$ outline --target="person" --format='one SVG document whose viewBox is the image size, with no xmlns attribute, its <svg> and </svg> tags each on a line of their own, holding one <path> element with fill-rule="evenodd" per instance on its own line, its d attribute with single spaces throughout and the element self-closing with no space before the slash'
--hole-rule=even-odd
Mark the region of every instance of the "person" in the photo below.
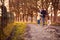
<svg viewBox="0 0 60 40">
<path fill-rule="evenodd" d="M 38 13 L 37 18 L 37 23 L 40 24 L 41 17 L 39 16 L 42 14 Z"/>
<path fill-rule="evenodd" d="M 44 9 L 41 10 L 42 17 L 43 25 L 45 25 L 45 18 L 47 14 L 47 11 Z"/>
</svg>

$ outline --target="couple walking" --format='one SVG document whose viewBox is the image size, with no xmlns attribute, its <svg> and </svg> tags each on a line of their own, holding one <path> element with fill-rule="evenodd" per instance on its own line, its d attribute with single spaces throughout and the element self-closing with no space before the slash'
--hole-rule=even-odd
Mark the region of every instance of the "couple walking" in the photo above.
<svg viewBox="0 0 60 40">
<path fill-rule="evenodd" d="M 46 10 L 42 9 L 44 10 L 40 10 L 42 11 L 38 13 L 37 18 L 37 23 L 40 24 L 41 22 L 40 23 L 41 19 L 44 26 L 45 24 L 45 18 L 47 14 Z"/>
</svg>

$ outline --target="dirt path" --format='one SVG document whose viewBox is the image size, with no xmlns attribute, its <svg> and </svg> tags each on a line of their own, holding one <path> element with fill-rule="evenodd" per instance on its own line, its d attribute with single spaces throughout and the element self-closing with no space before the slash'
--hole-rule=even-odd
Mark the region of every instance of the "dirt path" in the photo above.
<svg viewBox="0 0 60 40">
<path fill-rule="evenodd" d="M 30 34 L 31 38 L 27 38 L 26 40 L 60 40 L 60 38 L 57 32 L 58 28 L 57 30 L 56 27 L 51 27 L 45 26 L 43 27 L 39 25 L 32 24 L 28 24 L 28 27 L 30 27 L 29 36 Z"/>
</svg>

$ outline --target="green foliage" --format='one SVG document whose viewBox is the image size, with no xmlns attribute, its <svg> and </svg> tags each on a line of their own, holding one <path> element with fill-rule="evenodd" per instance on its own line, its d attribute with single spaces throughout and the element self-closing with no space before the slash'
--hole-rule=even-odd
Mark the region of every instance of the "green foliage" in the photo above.
<svg viewBox="0 0 60 40">
<path fill-rule="evenodd" d="M 15 28 L 16 27 L 14 34 L 14 37 L 13 35 L 12 40 L 23 40 L 24 39 L 24 35 L 26 27 L 26 24 L 24 23 L 16 23 L 15 26 L 16 24 Z"/>
<path fill-rule="evenodd" d="M 24 33 L 25 33 L 25 29 L 26 29 L 26 23 L 22 22 L 20 24 L 19 22 L 14 22 L 14 23 L 11 23 L 7 25 L 6 27 L 4 28 L 4 34 L 8 37 L 10 36 L 11 38 L 10 38 L 11 40 L 24 40 Z M 3 39 L 6 39 L 6 37 L 3 34 L 2 37 Z M 10 36 L 11 33 L 11 31 L 13 35 Z M 14 29 L 14 32 L 13 29 Z M 14 28 L 15 28 L 15 29 Z M 13 32 L 12 31 L 13 31 Z"/>
<path fill-rule="evenodd" d="M 13 23 L 10 23 L 12 24 L 8 24 L 3 30 L 3 34 L 1 29 L 0 31 L 1 35 L 0 34 L 1 40 L 5 40 L 7 36 L 9 36 L 10 33 L 13 27 Z"/>
</svg>

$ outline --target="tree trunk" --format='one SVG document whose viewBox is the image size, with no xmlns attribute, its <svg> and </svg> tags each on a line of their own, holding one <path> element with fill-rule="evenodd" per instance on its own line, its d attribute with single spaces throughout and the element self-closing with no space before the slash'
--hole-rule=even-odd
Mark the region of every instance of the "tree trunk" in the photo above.
<svg viewBox="0 0 60 40">
<path fill-rule="evenodd" d="M 56 23 L 57 19 L 57 9 L 54 9 L 54 23 Z"/>
</svg>

